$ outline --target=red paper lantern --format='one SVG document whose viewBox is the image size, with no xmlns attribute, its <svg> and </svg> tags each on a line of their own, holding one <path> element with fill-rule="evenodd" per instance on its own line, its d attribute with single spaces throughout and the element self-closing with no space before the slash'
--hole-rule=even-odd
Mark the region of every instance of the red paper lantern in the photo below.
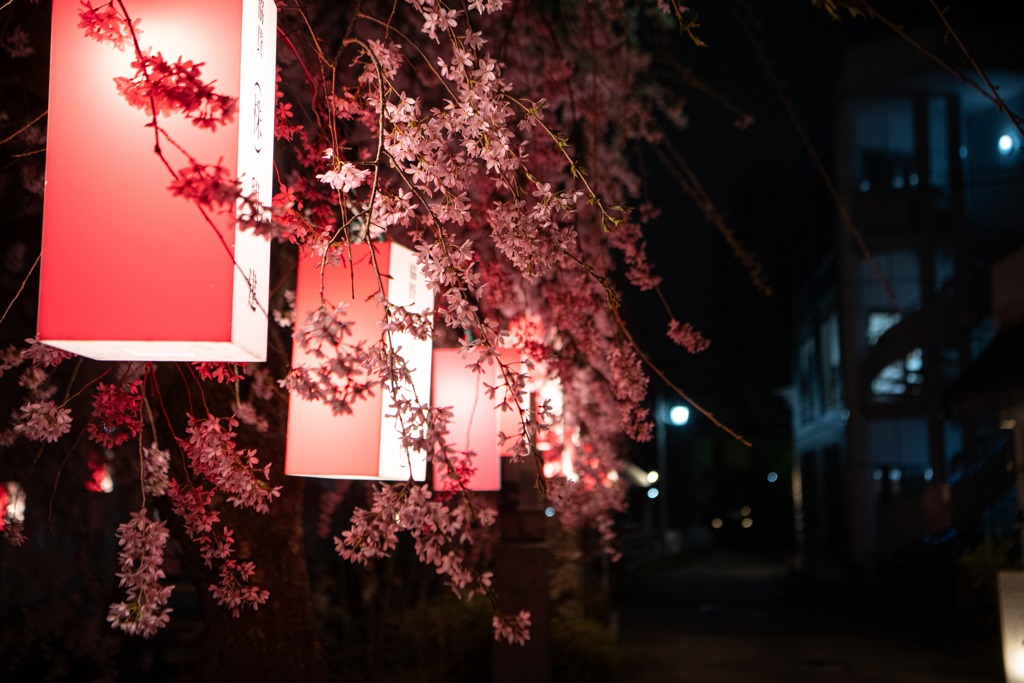
<svg viewBox="0 0 1024 683">
<path fill-rule="evenodd" d="M 509 437 L 507 445 L 513 444 L 520 431 L 520 417 L 517 409 L 502 410 L 499 406 L 505 394 L 500 368 L 497 363 L 483 366 L 484 372 L 478 373 L 467 367 L 469 360 L 457 349 L 434 349 L 432 402 L 435 407 L 451 407 L 453 415 L 449 425 L 448 444 L 457 451 L 473 451 L 475 455 L 471 464 L 476 470 L 467 483 L 467 488 L 476 491 L 500 491 L 501 478 L 500 457 L 512 455 L 508 448 L 501 448 L 498 443 L 499 431 Z M 447 489 L 452 485 L 451 478 L 446 476 L 444 463 L 434 462 L 434 484 L 436 488 Z M 488 397 L 485 385 L 498 388 L 494 398 Z M 501 353 L 502 360 L 507 363 L 511 354 Z"/>
<path fill-rule="evenodd" d="M 554 422 L 549 428 L 538 432 L 536 439 L 536 447 L 544 460 L 543 473 L 546 478 L 563 477 L 571 481 L 578 481 L 578 475 L 575 470 L 576 448 L 576 429 L 567 418 L 564 407 L 564 392 L 560 380 L 556 377 L 542 376 L 536 380 L 536 395 L 535 402 L 539 405 L 547 401 L 553 412 Z"/>
<path fill-rule="evenodd" d="M 293 392 L 289 403 L 285 473 L 291 475 L 354 479 L 423 481 L 426 477 L 426 454 L 402 449 L 399 426 L 391 414 L 391 397 L 378 388 L 370 398 L 356 402 L 351 413 L 335 415 L 327 404 L 302 398 Z M 352 246 L 352 262 L 323 270 L 323 297 L 330 302 L 350 301 L 347 317 L 352 323 L 353 344 L 361 340 L 370 345 L 379 342 L 384 314 L 383 307 L 374 299 L 379 291 L 378 276 L 370 257 L 368 244 Z M 411 250 L 393 243 L 377 243 L 373 245 L 387 301 L 420 314 L 432 306 L 433 296 Z M 432 340 L 420 340 L 407 333 L 392 333 L 393 343 L 413 371 L 412 391 L 420 402 L 429 401 Z M 309 314 L 321 305 L 321 280 L 320 259 L 303 256 L 299 260 L 295 304 L 295 325 L 301 325 Z M 297 341 L 293 347 L 292 366 L 297 367 L 314 361 Z"/>
<path fill-rule="evenodd" d="M 101 360 L 133 360 L 260 361 L 265 360 L 269 261 L 269 241 L 238 229 L 234 215 L 214 215 L 212 227 L 192 202 L 169 193 L 172 176 L 155 152 L 150 113 L 131 107 L 117 91 L 113 78 L 133 76 L 134 47 L 122 51 L 87 37 L 79 24 L 80 0 L 53 1 L 51 70 L 38 329 L 38 338 L 49 345 Z M 201 65 L 202 79 L 221 94 L 239 98 L 235 119 L 213 131 L 194 126 L 180 115 L 160 116 L 159 123 L 171 138 L 199 163 L 223 166 L 230 178 L 241 178 L 244 194 L 255 193 L 262 204 L 270 204 L 275 80 L 276 6 L 272 0 L 131 0 L 125 4 L 141 30 L 139 42 L 174 63 L 180 57 Z M 160 148 L 174 170 L 189 166 L 188 158 L 163 137 Z"/>
</svg>

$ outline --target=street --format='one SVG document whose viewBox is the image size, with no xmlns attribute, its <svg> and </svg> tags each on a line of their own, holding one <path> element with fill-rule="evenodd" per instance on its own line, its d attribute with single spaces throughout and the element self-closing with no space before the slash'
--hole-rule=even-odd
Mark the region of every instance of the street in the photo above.
<svg viewBox="0 0 1024 683">
<path fill-rule="evenodd" d="M 856 588 L 838 577 L 808 576 L 807 572 L 787 575 L 782 563 L 740 554 L 715 554 L 695 562 L 663 563 L 633 570 L 624 582 L 620 604 L 620 638 L 624 651 L 627 682 L 729 683 L 740 682 L 777 683 L 827 682 L 832 683 L 1003 683 L 999 630 L 946 606 L 941 598 L 923 606 L 911 600 L 888 600 L 884 591 Z"/>
</svg>

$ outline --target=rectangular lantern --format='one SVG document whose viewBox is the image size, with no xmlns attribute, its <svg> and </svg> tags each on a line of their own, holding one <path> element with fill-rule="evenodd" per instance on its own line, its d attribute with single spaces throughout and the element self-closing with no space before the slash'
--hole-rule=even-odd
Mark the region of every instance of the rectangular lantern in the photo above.
<svg viewBox="0 0 1024 683">
<path fill-rule="evenodd" d="M 543 473 L 546 478 L 563 477 L 570 481 L 578 481 L 578 476 L 575 469 L 576 449 L 576 430 L 567 418 L 564 406 L 564 391 L 560 380 L 555 377 L 541 377 L 537 379 L 535 403 L 541 405 L 548 401 L 554 414 L 554 422 L 549 428 L 538 432 L 535 445 L 544 460 Z"/>
<path fill-rule="evenodd" d="M 425 481 L 427 454 L 403 450 L 398 422 L 391 415 L 391 396 L 379 386 L 368 399 L 355 402 L 351 413 L 335 415 L 327 403 L 303 399 L 293 392 L 290 398 L 287 434 L 285 473 L 291 475 L 352 479 Z M 350 302 L 346 318 L 352 322 L 352 335 L 345 342 L 353 345 L 361 341 L 367 346 L 379 343 L 384 315 L 383 307 L 375 300 L 381 281 L 389 302 L 420 314 L 432 307 L 433 296 L 411 250 L 393 243 L 374 243 L 375 258 L 382 277 L 378 280 L 367 244 L 353 245 L 352 262 L 325 269 L 322 276 L 323 296 L 329 303 Z M 405 395 L 426 403 L 430 398 L 432 340 L 419 340 L 407 333 L 392 333 L 392 342 L 412 370 L 413 386 L 404 388 Z M 301 325 L 309 314 L 321 305 L 321 280 L 320 259 L 303 255 L 299 259 L 295 301 L 295 325 Z M 292 367 L 316 362 L 296 342 L 293 346 Z"/>
<path fill-rule="evenodd" d="M 118 92 L 113 78 L 133 76 L 134 47 L 122 51 L 87 37 L 79 24 L 80 0 L 53 1 L 50 89 L 38 327 L 38 339 L 49 345 L 100 360 L 260 361 L 265 360 L 269 269 L 269 241 L 238 229 L 234 213 L 212 215 L 212 227 L 193 202 L 170 194 L 171 173 L 154 151 L 155 136 L 149 112 L 132 108 Z M 255 193 L 264 206 L 271 199 L 275 73 L 276 11 L 274 0 L 130 0 L 124 4 L 139 27 L 138 42 L 173 63 L 180 59 L 200 65 L 202 79 L 218 93 L 238 98 L 234 120 L 214 130 L 198 128 L 177 113 L 157 119 L 175 144 L 161 138 L 160 147 L 174 171 L 191 165 L 177 144 L 199 163 L 224 166 L 230 178 L 241 178 L 243 193 Z"/>
<path fill-rule="evenodd" d="M 458 348 L 434 349 L 432 402 L 435 407 L 450 407 L 453 414 L 449 425 L 448 444 L 457 451 L 474 451 L 472 464 L 476 471 L 467 484 L 468 489 L 476 491 L 496 491 L 501 489 L 500 457 L 511 455 L 506 448 L 500 447 L 498 443 L 499 431 L 510 438 L 505 444 L 513 445 L 520 430 L 520 418 L 517 409 L 503 410 L 498 406 L 505 395 L 501 371 L 497 363 L 483 365 L 484 373 L 477 373 L 466 366 L 471 363 Z M 434 487 L 445 489 L 450 488 L 451 481 L 443 475 L 444 464 L 434 462 Z M 488 397 L 485 385 L 499 387 L 493 399 Z M 511 353 L 501 352 L 502 361 L 508 364 Z"/>
</svg>

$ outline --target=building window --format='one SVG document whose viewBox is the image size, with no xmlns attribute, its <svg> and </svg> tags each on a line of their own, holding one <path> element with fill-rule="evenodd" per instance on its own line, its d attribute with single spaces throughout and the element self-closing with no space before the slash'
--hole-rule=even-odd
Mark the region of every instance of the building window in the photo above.
<svg viewBox="0 0 1024 683">
<path fill-rule="evenodd" d="M 824 405 L 826 409 L 839 408 L 842 401 L 841 390 L 841 356 L 838 314 L 833 312 L 821 323 L 820 330 L 821 356 Z"/>
<path fill-rule="evenodd" d="M 923 349 L 915 348 L 901 359 L 887 365 L 871 381 L 871 393 L 876 396 L 900 396 L 909 393 L 917 393 L 916 388 L 924 383 L 924 374 Z M 869 346 L 874 346 L 884 333 L 901 321 L 902 316 L 899 312 L 885 311 L 875 311 L 868 314 L 866 335 Z"/>
<path fill-rule="evenodd" d="M 867 328 L 866 333 L 869 346 L 874 346 L 883 334 L 898 323 L 902 318 L 902 314 L 898 312 L 882 311 L 874 311 L 868 313 Z"/>
<path fill-rule="evenodd" d="M 913 101 L 907 98 L 871 101 L 853 112 L 853 135 L 855 175 L 860 192 L 906 190 L 917 186 L 921 180 L 916 167 L 914 113 Z"/>
<path fill-rule="evenodd" d="M 821 384 L 818 372 L 818 357 L 814 335 L 809 335 L 800 341 L 798 348 L 797 361 L 797 385 L 799 401 L 799 411 L 798 416 L 801 424 L 807 424 L 819 416 L 821 412 Z"/>
</svg>

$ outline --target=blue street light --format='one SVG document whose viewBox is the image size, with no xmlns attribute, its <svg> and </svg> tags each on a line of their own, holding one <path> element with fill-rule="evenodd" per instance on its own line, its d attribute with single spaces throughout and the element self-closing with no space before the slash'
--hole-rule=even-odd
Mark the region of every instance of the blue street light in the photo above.
<svg viewBox="0 0 1024 683">
<path fill-rule="evenodd" d="M 659 483 L 657 488 L 651 487 L 648 491 L 648 497 L 657 501 L 659 523 L 663 537 L 667 537 L 670 528 L 669 515 L 670 479 L 668 465 L 668 455 L 669 427 L 680 427 L 685 425 L 689 422 L 690 410 L 686 405 L 678 404 L 672 405 L 660 398 L 657 402 L 655 413 L 657 453 L 658 464 L 656 472 L 661 475 L 658 479 L 649 481 L 650 484 Z"/>
<path fill-rule="evenodd" d="M 675 405 L 670 408 L 668 412 L 668 422 L 674 426 L 682 426 L 688 423 L 690 415 L 690 411 L 688 407 L 681 405 Z"/>
</svg>

